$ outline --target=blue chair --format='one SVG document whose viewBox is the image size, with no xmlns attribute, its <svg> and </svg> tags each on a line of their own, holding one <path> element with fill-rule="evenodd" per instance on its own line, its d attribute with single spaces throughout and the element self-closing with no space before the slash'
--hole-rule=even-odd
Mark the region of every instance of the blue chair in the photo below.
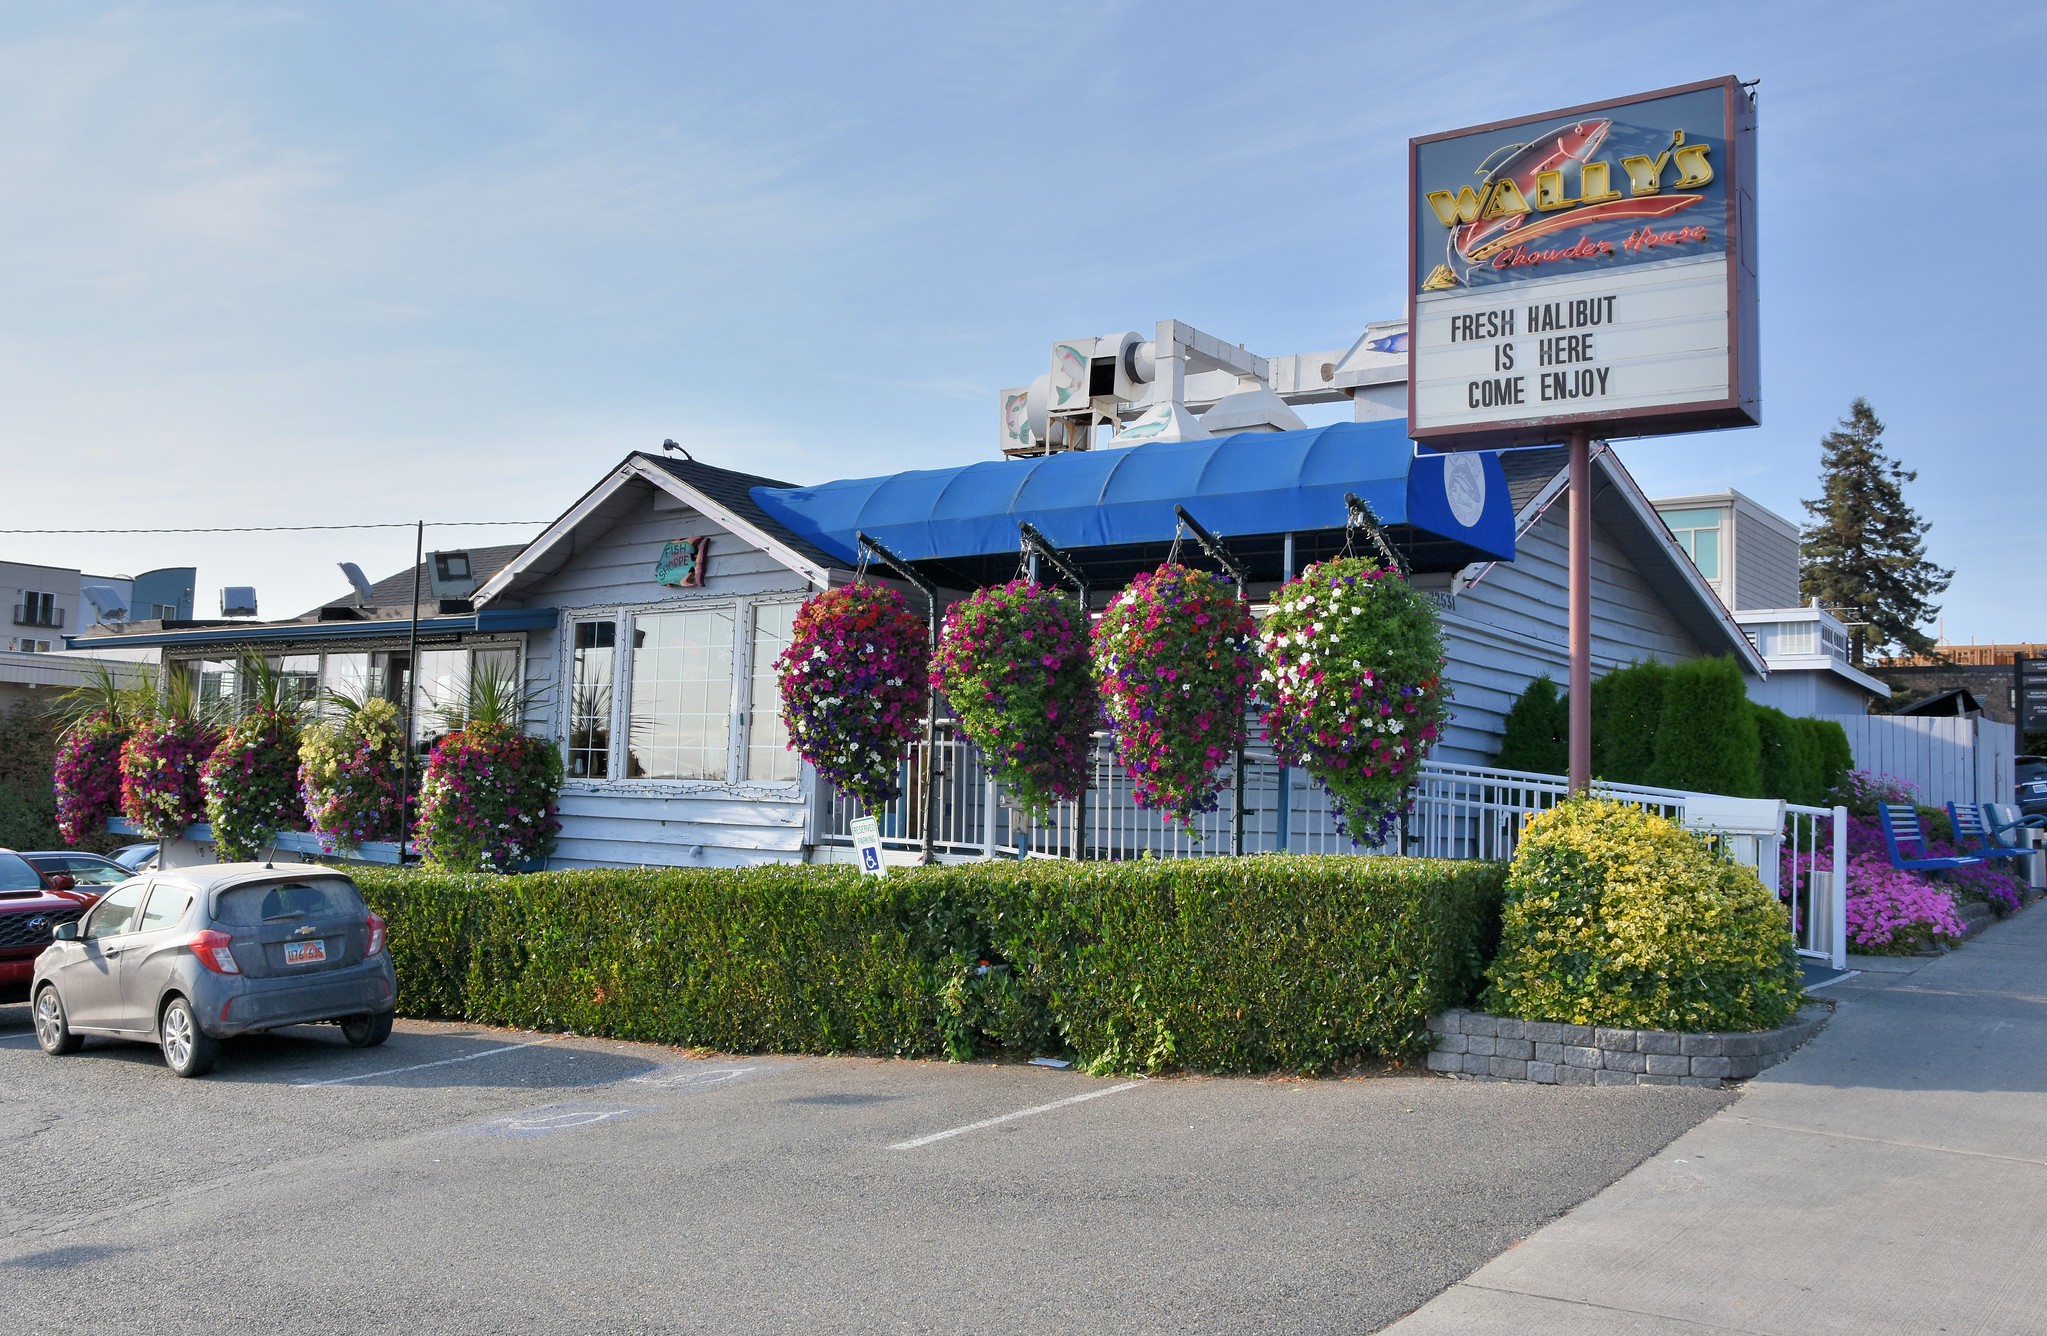
<svg viewBox="0 0 2047 1336">
<path fill-rule="evenodd" d="M 2047 825 L 2047 820 L 2037 816 L 2010 823 L 1997 823 L 1985 804 L 1958 804 L 1951 802 L 1946 805 L 1954 831 L 1956 845 L 1985 860 L 1996 858 L 2024 859 L 2032 857 L 2034 849 L 2013 844 L 2004 837 L 2012 830 Z"/>
<path fill-rule="evenodd" d="M 1944 857 L 1927 856 L 1927 844 L 1919 814 L 1914 806 L 1902 804 L 1878 804 L 1878 821 L 1893 867 L 1901 870 L 1944 871 L 1983 865 L 1988 859 L 1976 854 Z M 1904 851 L 1907 846 L 1916 847 L 1920 857 L 1907 857 Z"/>
</svg>

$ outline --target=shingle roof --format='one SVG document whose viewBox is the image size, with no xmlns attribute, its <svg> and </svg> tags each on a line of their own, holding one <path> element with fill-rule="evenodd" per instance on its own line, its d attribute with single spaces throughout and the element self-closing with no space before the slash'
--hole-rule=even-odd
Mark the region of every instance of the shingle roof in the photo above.
<svg viewBox="0 0 2047 1336">
<path fill-rule="evenodd" d="M 1515 514 L 1519 515 L 1567 465 L 1568 447 L 1554 445 L 1502 450 L 1499 455 Z"/>
<path fill-rule="evenodd" d="M 799 484 L 722 468 L 665 454 L 636 452 L 637 457 L 655 465 L 737 516 L 807 558 L 825 567 L 843 567 L 843 561 L 792 532 L 761 509 L 750 493 L 753 487 L 788 488 Z"/>
<path fill-rule="evenodd" d="M 359 609 L 366 618 L 376 618 L 381 611 L 401 611 L 409 616 L 414 588 L 414 571 L 418 571 L 418 587 L 423 606 L 430 610 L 434 605 L 427 563 L 423 562 L 416 567 L 409 567 L 375 582 L 371 589 L 370 607 Z M 479 585 L 525 550 L 526 543 L 467 549 Z M 323 607 L 358 608 L 356 596 L 352 590 L 300 615 L 305 618 L 316 618 Z"/>
</svg>

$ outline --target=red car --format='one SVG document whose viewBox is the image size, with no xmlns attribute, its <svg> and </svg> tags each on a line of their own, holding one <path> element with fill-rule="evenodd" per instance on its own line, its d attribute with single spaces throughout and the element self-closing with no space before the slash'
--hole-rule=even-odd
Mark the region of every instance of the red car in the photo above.
<svg viewBox="0 0 2047 1336">
<path fill-rule="evenodd" d="M 15 852 L 0 850 L 0 1003 L 26 1001 L 35 960 L 49 944 L 58 925 L 77 921 L 107 888 L 103 885 L 71 887 L 70 875 L 47 876 Z"/>
</svg>

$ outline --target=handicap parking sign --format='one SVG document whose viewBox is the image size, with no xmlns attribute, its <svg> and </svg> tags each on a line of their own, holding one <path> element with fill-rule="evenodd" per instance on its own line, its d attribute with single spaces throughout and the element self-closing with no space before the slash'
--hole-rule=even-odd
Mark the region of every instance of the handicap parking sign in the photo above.
<svg viewBox="0 0 2047 1336">
<path fill-rule="evenodd" d="M 867 874 L 882 876 L 886 874 L 886 866 L 883 860 L 877 822 L 874 818 L 863 817 L 854 819 L 851 823 L 851 831 L 862 871 Z"/>
</svg>

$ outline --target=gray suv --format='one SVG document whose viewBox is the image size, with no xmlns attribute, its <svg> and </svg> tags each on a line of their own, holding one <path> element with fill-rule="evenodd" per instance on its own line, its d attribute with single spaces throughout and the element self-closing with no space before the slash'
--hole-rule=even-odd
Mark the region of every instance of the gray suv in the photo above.
<svg viewBox="0 0 2047 1336">
<path fill-rule="evenodd" d="M 221 1038 L 293 1024 L 337 1022 L 350 1045 L 367 1048 L 383 1042 L 391 1033 L 396 978 L 385 943 L 385 923 L 366 908 L 355 885 L 344 875 L 326 868 L 230 864 L 143 874 L 111 890 L 78 922 L 62 924 L 35 963 L 30 989 L 37 1042 L 50 1055 L 74 1052 L 86 1035 L 158 1043 L 172 1072 L 190 1078 L 213 1068 Z"/>
</svg>

